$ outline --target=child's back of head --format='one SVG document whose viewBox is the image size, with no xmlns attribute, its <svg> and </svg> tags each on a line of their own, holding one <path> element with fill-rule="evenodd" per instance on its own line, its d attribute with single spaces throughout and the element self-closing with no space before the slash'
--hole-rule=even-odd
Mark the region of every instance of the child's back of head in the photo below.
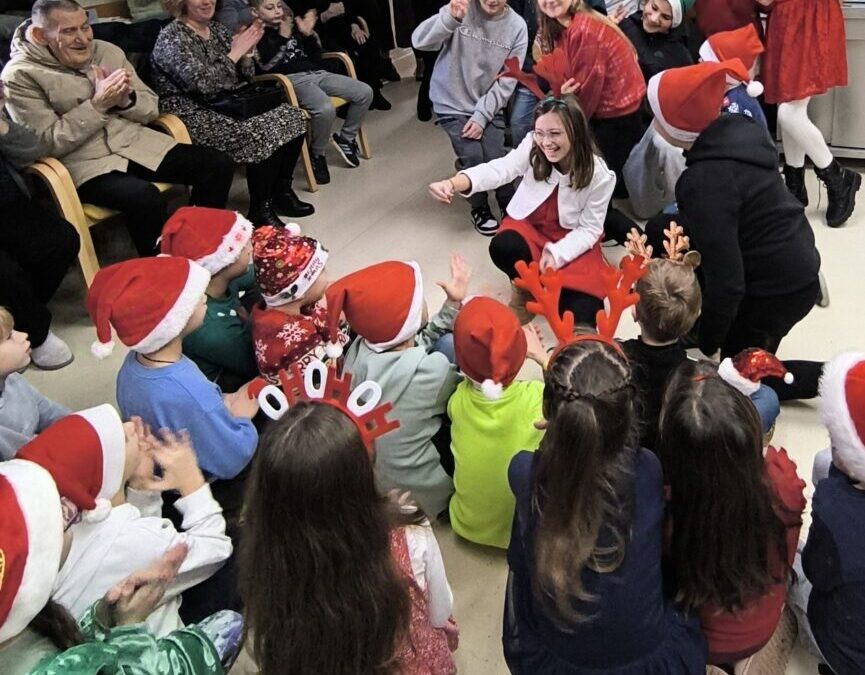
<svg viewBox="0 0 865 675">
<path fill-rule="evenodd" d="M 788 560 L 784 525 L 775 513 L 775 497 L 764 465 L 761 424 L 751 400 L 718 377 L 715 364 L 688 361 L 681 365 L 669 383 L 661 417 L 658 452 L 671 493 L 670 514 L 673 525 L 671 551 L 678 587 L 678 598 L 686 607 L 695 608 L 710 604 L 731 613 L 741 609 L 747 600 L 762 596 L 775 582 L 778 562 Z"/>
<path fill-rule="evenodd" d="M 637 281 L 635 288 L 640 297 L 635 309 L 636 319 L 640 326 L 644 338 L 655 343 L 666 344 L 678 340 L 691 330 L 700 314 L 702 298 L 700 288 L 692 265 L 663 259 L 654 259 L 649 262 L 646 274 Z"/>
</svg>

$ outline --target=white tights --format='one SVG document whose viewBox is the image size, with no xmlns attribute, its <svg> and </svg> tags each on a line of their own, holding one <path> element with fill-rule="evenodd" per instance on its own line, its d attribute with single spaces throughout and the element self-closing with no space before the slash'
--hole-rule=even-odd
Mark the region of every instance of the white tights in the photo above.
<svg viewBox="0 0 865 675">
<path fill-rule="evenodd" d="M 786 164 L 793 167 L 804 167 L 806 154 L 819 170 L 828 167 L 834 159 L 821 132 L 808 117 L 807 109 L 810 97 L 801 100 L 782 103 L 778 106 L 778 124 L 783 142 Z"/>
</svg>

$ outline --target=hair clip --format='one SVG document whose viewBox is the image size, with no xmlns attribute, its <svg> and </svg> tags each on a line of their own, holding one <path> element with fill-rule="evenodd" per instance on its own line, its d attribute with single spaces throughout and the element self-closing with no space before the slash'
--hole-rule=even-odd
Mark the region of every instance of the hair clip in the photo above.
<svg viewBox="0 0 865 675">
<path fill-rule="evenodd" d="M 562 285 L 560 273 L 550 268 L 541 273 L 537 261 L 527 265 L 524 261 L 518 261 L 515 266 L 518 276 L 514 281 L 516 286 L 529 292 L 535 300 L 526 303 L 526 309 L 534 314 L 541 315 L 547 320 L 558 342 L 557 352 L 566 344 L 586 340 L 593 340 L 606 343 L 621 351 L 614 339 L 616 330 L 624 310 L 638 302 L 640 296 L 632 290 L 634 283 L 646 273 L 643 256 L 633 258 L 625 256 L 618 268 L 608 265 L 602 271 L 602 280 L 606 290 L 605 307 L 596 313 L 597 334 L 573 335 L 574 319 L 572 312 L 568 311 L 559 316 L 558 308 Z"/>
<path fill-rule="evenodd" d="M 368 451 L 372 453 L 375 439 L 401 426 L 398 420 L 386 420 L 386 415 L 392 408 L 390 401 L 379 405 L 382 395 L 381 386 L 376 382 L 369 380 L 363 382 L 352 391 L 351 386 L 351 374 L 345 371 L 340 378 L 334 367 L 329 367 L 317 359 L 310 362 L 302 373 L 299 363 L 292 363 L 290 370 L 281 370 L 278 375 L 280 386 L 270 384 L 259 376 L 248 385 L 249 398 L 257 398 L 261 409 L 271 419 L 278 420 L 294 405 L 301 401 L 322 403 L 336 408 L 349 417 L 357 428 Z"/>
</svg>

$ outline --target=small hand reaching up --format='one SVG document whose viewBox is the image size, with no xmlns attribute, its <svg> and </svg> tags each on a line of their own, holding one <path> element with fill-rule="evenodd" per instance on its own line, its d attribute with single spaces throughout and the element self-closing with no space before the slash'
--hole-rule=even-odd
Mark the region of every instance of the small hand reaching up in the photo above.
<svg viewBox="0 0 865 675">
<path fill-rule="evenodd" d="M 130 486 L 136 489 L 156 491 L 177 490 L 182 497 L 193 493 L 206 483 L 198 465 L 196 456 L 186 431 L 181 431 L 179 435 L 165 429 L 160 432 L 161 439 L 151 434 L 146 453 L 149 457 L 149 462 L 143 461 L 134 477 L 134 484 L 130 480 Z M 161 468 L 162 476 L 156 476 L 153 471 L 157 465 Z M 145 475 L 149 468 L 150 476 Z"/>
<path fill-rule="evenodd" d="M 452 253 L 450 259 L 450 268 L 451 276 L 448 282 L 436 282 L 444 291 L 447 296 L 447 302 L 453 306 L 459 308 L 467 295 L 468 285 L 472 271 L 463 257 L 457 253 Z"/>
<path fill-rule="evenodd" d="M 527 345 L 527 358 L 539 364 L 543 370 L 545 368 L 549 357 L 537 327 L 531 324 L 528 324 L 522 327 L 526 337 Z"/>
</svg>

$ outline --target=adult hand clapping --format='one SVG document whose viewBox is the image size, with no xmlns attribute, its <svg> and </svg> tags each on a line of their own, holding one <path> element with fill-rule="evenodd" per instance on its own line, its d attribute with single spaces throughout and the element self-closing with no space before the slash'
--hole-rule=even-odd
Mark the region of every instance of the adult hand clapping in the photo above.
<svg viewBox="0 0 865 675">
<path fill-rule="evenodd" d="M 253 51 L 263 35 L 264 29 L 263 24 L 260 20 L 256 20 L 246 28 L 234 35 L 232 39 L 232 47 L 228 54 L 229 59 L 236 63 L 245 57 L 249 56 Z"/>
</svg>

